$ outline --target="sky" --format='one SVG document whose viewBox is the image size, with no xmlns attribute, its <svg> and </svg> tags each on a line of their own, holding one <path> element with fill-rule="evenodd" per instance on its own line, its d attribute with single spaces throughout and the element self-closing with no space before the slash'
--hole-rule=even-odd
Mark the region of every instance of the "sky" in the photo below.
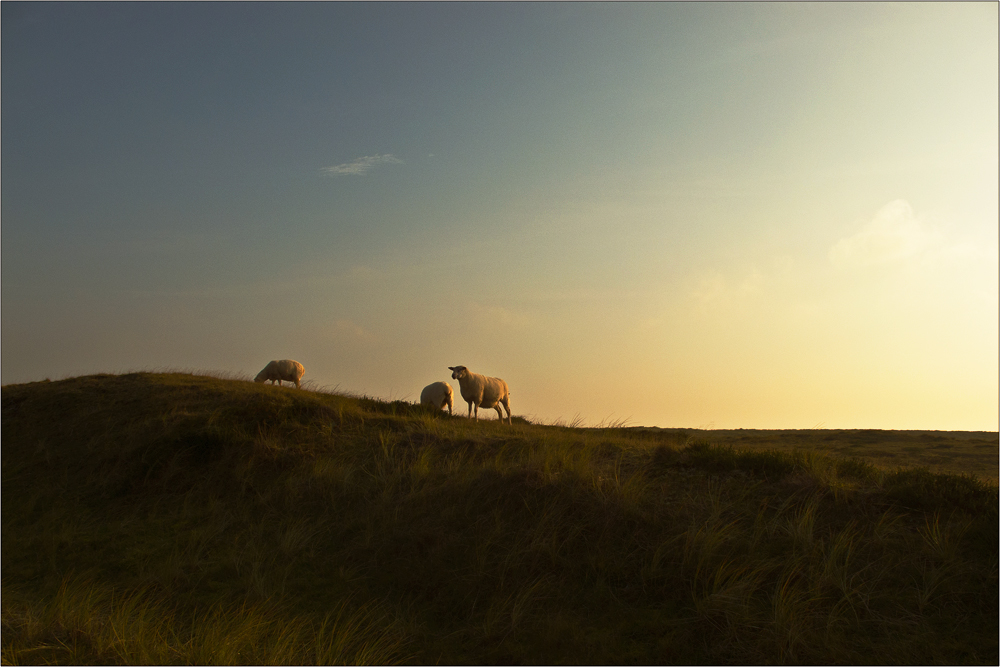
<svg viewBox="0 0 1000 667">
<path fill-rule="evenodd" d="M 514 413 L 535 421 L 696 428 L 998 429 L 998 225 L 998 4 L 982 3 L 1 3 L 0 382 L 9 384 L 103 372 L 190 370 L 253 376 L 272 358 L 300 360 L 310 387 L 415 402 L 426 384 L 444 379 L 456 387 L 456 411 L 466 413 L 448 365 L 506 379 Z"/>
</svg>

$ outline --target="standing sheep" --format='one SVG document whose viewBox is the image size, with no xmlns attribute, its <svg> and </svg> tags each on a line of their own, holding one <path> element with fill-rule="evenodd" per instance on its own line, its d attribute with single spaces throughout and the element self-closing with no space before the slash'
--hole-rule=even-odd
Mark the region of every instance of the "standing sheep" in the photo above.
<svg viewBox="0 0 1000 667">
<path fill-rule="evenodd" d="M 453 372 L 451 377 L 459 381 L 462 398 L 469 404 L 469 417 L 472 417 L 473 407 L 475 407 L 475 417 L 478 421 L 478 407 L 492 408 L 497 411 L 499 420 L 503 421 L 503 414 L 500 407 L 501 403 L 507 413 L 507 422 L 511 424 L 511 412 L 509 404 L 509 388 L 504 380 L 473 373 L 463 366 L 449 367 Z"/>
<path fill-rule="evenodd" d="M 289 381 L 295 383 L 296 388 L 300 388 L 300 381 L 304 373 L 304 368 L 302 364 L 293 360 L 286 359 L 284 360 L 274 360 L 268 363 L 260 373 L 255 377 L 254 382 L 258 383 L 262 383 L 270 380 L 273 385 L 276 380 L 280 387 L 282 381 Z"/>
<path fill-rule="evenodd" d="M 420 403 L 431 405 L 439 409 L 443 409 L 446 404 L 449 410 L 449 414 L 453 414 L 452 410 L 453 406 L 453 389 L 447 382 L 435 382 L 425 387 L 422 391 L 420 397 Z"/>
</svg>

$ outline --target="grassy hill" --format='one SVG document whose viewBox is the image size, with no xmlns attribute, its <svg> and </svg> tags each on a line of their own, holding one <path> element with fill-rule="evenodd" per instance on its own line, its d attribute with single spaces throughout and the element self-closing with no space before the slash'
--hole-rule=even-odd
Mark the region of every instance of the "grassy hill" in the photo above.
<svg viewBox="0 0 1000 667">
<path fill-rule="evenodd" d="M 409 404 L 305 391 L 197 375 L 137 373 L 2 387 L 2 657 L 4 663 L 461 663 L 998 663 L 998 499 L 996 481 L 985 476 L 878 467 L 860 457 L 835 457 L 806 448 L 732 448 L 739 440 L 706 432 L 628 428 L 591 429 L 467 420 Z"/>
</svg>

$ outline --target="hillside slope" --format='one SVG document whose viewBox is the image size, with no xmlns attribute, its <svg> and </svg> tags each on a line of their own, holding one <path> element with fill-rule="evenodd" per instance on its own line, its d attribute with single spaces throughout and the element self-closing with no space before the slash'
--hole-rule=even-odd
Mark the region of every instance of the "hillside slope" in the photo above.
<svg viewBox="0 0 1000 667">
<path fill-rule="evenodd" d="M 693 439 L 685 433 L 474 422 L 409 404 L 325 394 L 194 375 L 141 373 L 6 386 L 2 388 L 3 654 L 4 663 L 512 663 L 997 663 L 998 604 L 997 487 L 993 482 L 916 470 L 887 472 L 857 459 L 834 459 L 812 453 L 739 450 Z"/>
</svg>

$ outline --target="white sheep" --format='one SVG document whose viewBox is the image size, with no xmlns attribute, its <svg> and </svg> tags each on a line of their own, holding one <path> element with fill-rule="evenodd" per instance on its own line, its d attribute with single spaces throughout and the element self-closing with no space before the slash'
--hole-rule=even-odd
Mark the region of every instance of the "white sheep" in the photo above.
<svg viewBox="0 0 1000 667">
<path fill-rule="evenodd" d="M 293 360 L 286 359 L 284 360 L 274 360 L 268 363 L 260 373 L 255 377 L 254 382 L 259 383 L 270 381 L 274 384 L 275 380 L 280 386 L 282 381 L 287 381 L 294 382 L 296 387 L 300 389 L 300 381 L 304 373 L 304 368 L 302 364 Z"/>
<path fill-rule="evenodd" d="M 453 371 L 452 378 L 459 381 L 462 398 L 469 404 L 469 417 L 472 417 L 473 407 L 475 407 L 475 417 L 478 421 L 478 407 L 492 408 L 497 411 L 499 420 L 503 421 L 503 414 L 500 407 L 501 403 L 507 413 L 507 422 L 511 424 L 511 412 L 509 402 L 510 393 L 508 386 L 504 380 L 470 372 L 465 366 L 448 367 Z"/>
<path fill-rule="evenodd" d="M 453 414 L 452 410 L 453 406 L 453 388 L 446 382 L 435 382 L 425 387 L 422 391 L 420 397 L 420 403 L 434 406 L 435 408 L 442 409 L 447 405 L 449 410 L 449 414 Z"/>
</svg>

